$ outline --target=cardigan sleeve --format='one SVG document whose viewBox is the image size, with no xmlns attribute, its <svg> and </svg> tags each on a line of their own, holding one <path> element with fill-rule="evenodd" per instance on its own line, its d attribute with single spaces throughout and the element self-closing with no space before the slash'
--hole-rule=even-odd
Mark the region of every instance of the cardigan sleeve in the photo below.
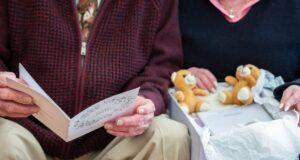
<svg viewBox="0 0 300 160">
<path fill-rule="evenodd" d="M 292 85 L 300 85 L 300 79 L 296 79 L 298 80 L 295 80 L 291 82 L 286 83 L 278 87 L 274 90 L 274 95 L 276 99 L 280 101 L 280 100 L 285 89 Z"/>
<path fill-rule="evenodd" d="M 7 4 L 7 0 L 1 0 L 0 3 L 0 71 L 4 71 L 7 70 L 6 64 L 8 61 L 10 56 L 10 52 L 8 46 L 8 19 Z"/>
<path fill-rule="evenodd" d="M 160 19 L 160 23 L 157 29 L 150 58 L 148 62 L 143 71 L 130 82 L 125 88 L 128 89 L 140 86 L 140 95 L 152 100 L 156 108 L 155 115 L 165 112 L 168 97 L 167 94 L 167 90 L 170 83 L 170 76 L 172 72 L 178 70 L 182 65 L 182 49 L 180 35 L 178 17 L 178 0 L 162 0 L 159 7 L 161 12 Z"/>
</svg>

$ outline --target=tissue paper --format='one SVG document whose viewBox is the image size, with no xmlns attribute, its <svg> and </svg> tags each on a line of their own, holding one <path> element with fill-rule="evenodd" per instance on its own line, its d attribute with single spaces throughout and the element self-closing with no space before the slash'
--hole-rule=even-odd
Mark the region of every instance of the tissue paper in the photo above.
<svg viewBox="0 0 300 160">
<path fill-rule="evenodd" d="M 213 136 L 209 137 L 209 140 L 206 139 L 204 146 L 205 151 L 207 160 L 272 160 L 295 160 L 300 152 L 300 130 L 297 126 L 297 118 L 290 116 L 285 117 L 271 122 L 262 122 L 253 124 L 242 128 L 236 129 Z"/>
</svg>

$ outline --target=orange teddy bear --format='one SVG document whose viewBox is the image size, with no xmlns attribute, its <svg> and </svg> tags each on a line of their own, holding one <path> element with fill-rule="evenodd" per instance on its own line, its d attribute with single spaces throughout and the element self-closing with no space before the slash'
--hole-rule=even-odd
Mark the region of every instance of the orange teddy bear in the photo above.
<svg viewBox="0 0 300 160">
<path fill-rule="evenodd" d="M 230 76 L 226 76 L 225 81 L 229 84 L 233 86 L 233 90 L 227 90 L 220 92 L 219 93 L 218 97 L 220 101 L 224 104 L 230 104 L 245 105 L 252 104 L 253 102 L 253 94 L 251 90 L 252 87 L 256 85 L 257 80 L 259 77 L 261 72 L 259 68 L 251 64 L 248 64 L 243 66 L 239 66 L 236 71 L 236 77 Z"/>
<path fill-rule="evenodd" d="M 208 91 L 197 88 L 196 87 L 196 80 L 195 76 L 192 75 L 190 71 L 186 70 L 180 70 L 178 71 L 173 73 L 171 77 L 171 79 L 175 87 L 176 91 L 175 96 L 179 104 L 186 113 L 189 113 L 203 111 L 208 110 L 209 106 L 207 102 L 204 100 L 198 98 L 195 96 L 204 96 L 208 95 Z"/>
</svg>

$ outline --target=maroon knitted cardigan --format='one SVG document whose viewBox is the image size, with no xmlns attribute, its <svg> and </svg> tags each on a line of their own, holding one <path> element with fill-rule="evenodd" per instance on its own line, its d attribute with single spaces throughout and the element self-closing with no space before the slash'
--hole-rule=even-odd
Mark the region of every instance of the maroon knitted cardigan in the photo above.
<svg viewBox="0 0 300 160">
<path fill-rule="evenodd" d="M 17 67 L 18 62 L 22 63 L 41 86 L 68 115 L 72 117 L 87 107 L 105 98 L 129 89 L 141 86 L 140 94 L 154 102 L 157 115 L 165 111 L 167 97 L 166 92 L 169 82 L 169 78 L 172 71 L 179 69 L 182 63 L 182 55 L 177 13 L 177 0 L 105 0 L 97 16 L 88 42 L 86 59 L 82 68 L 80 52 L 81 42 L 79 25 L 74 0 L 0 0 L 0 69 L 2 70 L 18 72 Z M 106 133 L 103 128 L 99 129 L 73 141 L 66 143 L 51 131 L 36 120 L 33 117 L 15 120 L 34 134 L 47 154 L 61 158 L 74 158 L 89 152 L 103 149 L 114 137 Z"/>
</svg>

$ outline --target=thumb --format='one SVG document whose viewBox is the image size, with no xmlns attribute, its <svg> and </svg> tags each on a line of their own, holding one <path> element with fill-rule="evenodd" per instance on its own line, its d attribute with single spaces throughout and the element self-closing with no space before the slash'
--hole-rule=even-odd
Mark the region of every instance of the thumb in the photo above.
<svg viewBox="0 0 300 160">
<path fill-rule="evenodd" d="M 145 98 L 141 96 L 137 96 L 137 97 L 134 104 L 134 109 L 137 114 L 138 112 L 138 108 L 145 103 L 144 100 L 145 102 Z"/>
<path fill-rule="evenodd" d="M 22 79 L 17 79 L 17 82 L 21 83 L 25 85 L 28 85 L 26 81 Z"/>
<path fill-rule="evenodd" d="M 7 87 L 7 82 L 6 78 L 10 78 L 16 80 L 17 79 L 15 74 L 12 72 L 0 72 L 0 87 Z"/>
</svg>

